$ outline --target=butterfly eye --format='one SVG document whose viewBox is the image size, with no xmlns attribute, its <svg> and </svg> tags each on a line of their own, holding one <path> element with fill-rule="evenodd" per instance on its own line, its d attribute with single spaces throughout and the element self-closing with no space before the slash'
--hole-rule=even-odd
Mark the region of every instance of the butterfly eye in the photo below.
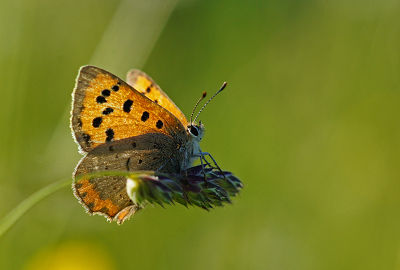
<svg viewBox="0 0 400 270">
<path fill-rule="evenodd" d="M 198 130 L 196 126 L 191 125 L 190 127 L 189 125 L 189 132 L 196 137 L 198 136 Z"/>
</svg>

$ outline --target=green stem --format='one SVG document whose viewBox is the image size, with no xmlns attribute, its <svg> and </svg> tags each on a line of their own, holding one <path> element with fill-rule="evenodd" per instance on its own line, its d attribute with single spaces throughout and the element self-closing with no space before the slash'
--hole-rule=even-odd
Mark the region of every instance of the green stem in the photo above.
<svg viewBox="0 0 400 270">
<path fill-rule="evenodd" d="M 3 218 L 0 222 L 0 239 L 4 233 L 24 214 L 37 203 L 49 195 L 57 191 L 62 188 L 71 184 L 71 177 L 54 183 L 47 186 L 38 191 L 23 201 Z"/>
</svg>

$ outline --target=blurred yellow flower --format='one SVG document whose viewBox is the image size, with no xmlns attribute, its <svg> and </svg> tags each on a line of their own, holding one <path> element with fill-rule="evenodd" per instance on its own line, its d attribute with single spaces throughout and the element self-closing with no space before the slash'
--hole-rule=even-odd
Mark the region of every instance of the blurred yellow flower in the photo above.
<svg viewBox="0 0 400 270">
<path fill-rule="evenodd" d="M 111 257 L 104 248 L 96 244 L 86 242 L 71 241 L 62 243 L 54 247 L 49 247 L 41 250 L 29 260 L 25 267 L 25 270 L 68 270 L 72 269 L 77 270 L 89 270 L 93 269 L 100 270 L 112 270 L 116 268 Z"/>
</svg>

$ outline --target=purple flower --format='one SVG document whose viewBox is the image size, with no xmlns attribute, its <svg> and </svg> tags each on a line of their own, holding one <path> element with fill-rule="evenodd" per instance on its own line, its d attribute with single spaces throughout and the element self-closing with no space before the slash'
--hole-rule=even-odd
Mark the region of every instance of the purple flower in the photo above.
<svg viewBox="0 0 400 270">
<path fill-rule="evenodd" d="M 200 165 L 188 169 L 179 174 L 171 174 L 152 172 L 137 172 L 130 174 L 127 180 L 127 193 L 134 203 L 144 208 L 148 204 L 158 204 L 162 206 L 165 204 L 172 204 L 175 202 L 187 206 L 188 204 L 197 206 L 207 210 L 211 209 L 215 206 L 223 206 L 224 203 L 232 203 L 230 198 L 237 195 L 243 187 L 242 182 L 230 172 L 222 171 L 218 168 L 209 166 L 203 167 Z"/>
</svg>

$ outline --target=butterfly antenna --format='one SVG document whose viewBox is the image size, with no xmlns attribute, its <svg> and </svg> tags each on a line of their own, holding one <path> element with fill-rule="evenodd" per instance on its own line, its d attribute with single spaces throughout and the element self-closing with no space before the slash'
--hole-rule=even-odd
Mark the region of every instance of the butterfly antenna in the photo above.
<svg viewBox="0 0 400 270">
<path fill-rule="evenodd" d="M 224 82 L 220 89 L 208 100 L 200 110 L 196 116 L 194 120 L 195 122 L 197 118 L 202 111 L 211 100 L 218 94 L 227 86 L 227 82 Z"/>
<path fill-rule="evenodd" d="M 201 100 L 202 100 L 206 97 L 207 93 L 204 91 L 201 98 L 199 99 L 194 107 L 192 112 L 191 115 L 190 119 L 190 123 L 192 123 L 192 119 L 194 112 Z"/>
</svg>

